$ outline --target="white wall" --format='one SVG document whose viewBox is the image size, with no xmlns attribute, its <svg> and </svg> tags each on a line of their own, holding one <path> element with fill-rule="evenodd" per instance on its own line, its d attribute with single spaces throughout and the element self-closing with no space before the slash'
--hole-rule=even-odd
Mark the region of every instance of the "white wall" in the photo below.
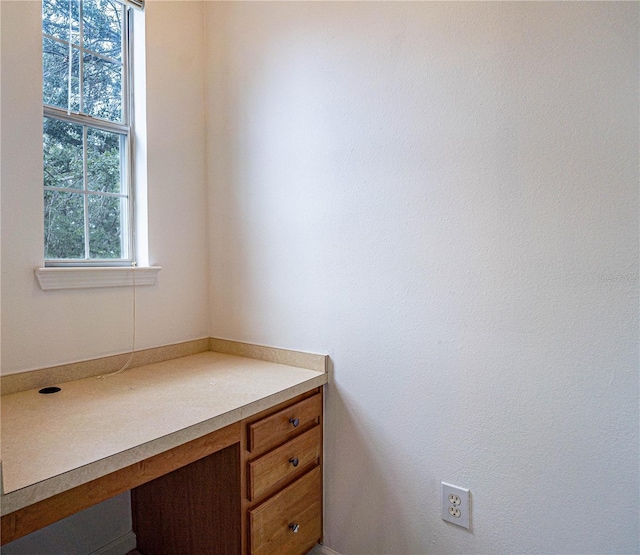
<svg viewBox="0 0 640 555">
<path fill-rule="evenodd" d="M 150 261 L 164 266 L 156 286 L 139 290 L 139 348 L 211 335 L 331 354 L 335 367 L 327 397 L 326 544 L 345 555 L 431 553 L 638 553 L 638 5 L 634 3 L 239 3 L 148 2 L 147 13 Z M 41 292 L 32 272 L 42 262 L 40 30 L 38 2 L 2 2 L 2 373 L 7 373 L 126 351 L 130 340 L 130 290 Z M 439 520 L 438 488 L 441 479 L 471 488 L 474 497 L 471 534 Z M 124 523 L 127 508 L 113 515 L 100 505 L 96 525 Z M 203 151 L 205 106 L 208 118 L 207 151 Z"/>
<path fill-rule="evenodd" d="M 325 544 L 345 555 L 445 553 L 638 553 L 638 3 L 429 3 L 276 3 L 207 3 L 207 157 L 210 194 L 210 257 L 211 335 L 330 354 L 335 366 L 327 397 Z M 472 532 L 442 522 L 438 514 L 440 480 L 472 489 Z"/>
<path fill-rule="evenodd" d="M 43 263 L 41 13 L 39 1 L 2 1 L 2 153 L 2 281 L 2 370 L 5 374 L 124 352 L 131 348 L 131 288 L 121 288 L 42 292 L 32 270 Z M 205 337 L 208 333 L 207 219 L 204 147 L 204 43 L 202 3 L 152 2 L 146 6 L 147 89 L 149 250 L 151 263 L 163 266 L 155 286 L 137 289 L 137 349 Z M 2 548 L 3 552 L 29 555 L 63 553 L 88 554 L 131 529 L 129 496 L 125 494 Z"/>
<path fill-rule="evenodd" d="M 41 32 L 40 3 L 35 1 L 2 2 L 2 373 L 6 374 L 124 352 L 132 347 L 132 288 L 112 288 L 42 292 L 32 270 L 43 263 Z M 204 147 L 203 3 L 149 2 L 146 12 L 147 66 L 147 156 L 150 263 L 163 266 L 155 286 L 137 288 L 137 328 L 136 348 L 140 349 L 204 337 L 208 334 L 207 222 Z"/>
</svg>

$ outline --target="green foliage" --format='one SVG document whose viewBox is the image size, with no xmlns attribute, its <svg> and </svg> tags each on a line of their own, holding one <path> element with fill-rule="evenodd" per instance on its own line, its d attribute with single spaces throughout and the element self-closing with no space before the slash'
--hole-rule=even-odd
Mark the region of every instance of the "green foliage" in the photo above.
<svg viewBox="0 0 640 555">
<path fill-rule="evenodd" d="M 119 258 L 123 256 L 121 241 L 122 220 L 128 212 L 127 198 L 100 194 L 121 194 L 122 154 L 125 148 L 124 135 L 47 117 L 43 129 L 45 204 L 45 258 L 50 259 L 95 258 Z M 123 5 L 113 0 L 43 0 L 43 97 L 46 104 L 120 123 L 122 116 L 122 37 Z M 85 250 L 85 234 L 88 230 L 88 254 Z"/>
</svg>

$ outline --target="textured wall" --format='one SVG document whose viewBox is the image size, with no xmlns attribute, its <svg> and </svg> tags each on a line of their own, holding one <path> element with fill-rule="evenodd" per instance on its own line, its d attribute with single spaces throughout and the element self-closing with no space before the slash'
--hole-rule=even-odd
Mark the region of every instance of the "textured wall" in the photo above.
<svg viewBox="0 0 640 555">
<path fill-rule="evenodd" d="M 638 553 L 638 3 L 394 3 L 207 3 L 207 158 L 210 193 L 211 334 L 226 338 L 329 353 L 336 364 L 327 396 L 325 544 L 345 555 L 444 553 Z M 472 489 L 472 532 L 443 523 L 439 516 L 439 482 L 444 480 Z"/>
</svg>

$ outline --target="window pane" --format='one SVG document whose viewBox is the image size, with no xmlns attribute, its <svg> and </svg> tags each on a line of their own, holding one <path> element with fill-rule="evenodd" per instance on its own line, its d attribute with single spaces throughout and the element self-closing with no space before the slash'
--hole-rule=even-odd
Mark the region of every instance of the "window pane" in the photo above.
<svg viewBox="0 0 640 555">
<path fill-rule="evenodd" d="M 44 231 L 45 259 L 63 259 L 84 258 L 84 202 L 82 194 L 53 191 L 45 191 L 44 199 L 45 203 Z"/>
<path fill-rule="evenodd" d="M 124 8 L 122 4 L 114 0 L 85 0 L 83 5 L 84 35 L 84 47 L 90 50 L 121 61 L 122 33 L 122 28 L 124 13 Z"/>
<path fill-rule="evenodd" d="M 64 40 L 69 41 L 70 30 L 74 45 L 79 43 L 79 0 L 43 0 L 42 8 L 43 12 L 43 32 L 50 35 Z M 71 28 L 68 26 L 71 19 Z"/>
<path fill-rule="evenodd" d="M 43 146 L 44 162 L 44 186 L 52 187 L 83 189 L 83 149 L 82 126 L 50 118 L 44 118 Z"/>
<path fill-rule="evenodd" d="M 107 61 L 89 54 L 84 54 L 84 100 L 83 111 L 93 116 L 113 121 L 121 121 L 122 115 L 122 68 L 121 64 Z"/>
<path fill-rule="evenodd" d="M 121 193 L 121 135 L 87 127 L 87 156 L 88 190 L 115 193 Z"/>
<path fill-rule="evenodd" d="M 69 91 L 69 46 L 45 37 L 43 41 L 43 101 L 47 104 L 75 111 L 79 111 L 79 50 L 73 46 L 72 51 L 71 78 L 71 91 Z"/>
<path fill-rule="evenodd" d="M 121 223 L 122 205 L 125 201 L 118 197 L 99 196 L 89 195 L 89 230 L 90 258 L 118 259 L 123 257 L 121 241 Z"/>
<path fill-rule="evenodd" d="M 127 105 L 122 93 L 126 90 L 124 67 L 126 60 L 124 51 L 126 8 L 120 0 L 42 0 L 43 38 L 43 98 L 46 113 L 43 130 L 45 221 L 45 259 L 53 260 L 121 259 L 129 254 L 129 219 L 127 133 L 104 131 L 93 126 L 99 124 L 93 117 L 123 124 Z M 47 105 L 74 112 L 73 116 L 47 108 Z"/>
<path fill-rule="evenodd" d="M 43 32 L 50 35 L 66 40 L 68 39 L 69 31 L 69 15 L 68 0 L 43 0 L 42 6 L 43 14 Z"/>
</svg>

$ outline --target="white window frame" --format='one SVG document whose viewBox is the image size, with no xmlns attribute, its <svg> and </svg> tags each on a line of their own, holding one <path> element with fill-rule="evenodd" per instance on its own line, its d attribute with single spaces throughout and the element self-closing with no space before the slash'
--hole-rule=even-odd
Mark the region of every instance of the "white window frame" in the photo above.
<svg viewBox="0 0 640 555">
<path fill-rule="evenodd" d="M 43 118 L 53 118 L 58 120 L 83 126 L 83 190 L 54 187 L 44 187 L 43 191 L 49 190 L 74 193 L 82 193 L 84 198 L 84 250 L 85 258 L 69 259 L 44 259 L 45 268 L 64 267 L 131 267 L 136 265 L 135 224 L 135 193 L 133 164 L 134 160 L 133 143 L 134 131 L 133 124 L 134 120 L 132 44 L 133 21 L 130 6 L 143 7 L 142 3 L 115 0 L 123 5 L 124 13 L 122 35 L 122 123 L 114 122 L 50 105 L 43 103 Z M 97 193 L 88 190 L 87 177 L 87 128 L 121 134 L 124 138 L 124 144 L 121 150 L 121 193 Z M 90 196 L 112 196 L 126 199 L 126 213 L 121 215 L 121 240 L 122 258 L 114 259 L 103 259 L 89 258 L 88 200 Z M 80 2 L 80 34 L 79 55 L 80 95 L 82 99 L 83 53 L 88 52 L 93 56 L 111 61 L 108 57 L 84 48 L 83 41 L 83 31 L 82 2 Z M 66 45 L 66 41 L 44 33 L 44 28 L 42 36 Z"/>
</svg>

